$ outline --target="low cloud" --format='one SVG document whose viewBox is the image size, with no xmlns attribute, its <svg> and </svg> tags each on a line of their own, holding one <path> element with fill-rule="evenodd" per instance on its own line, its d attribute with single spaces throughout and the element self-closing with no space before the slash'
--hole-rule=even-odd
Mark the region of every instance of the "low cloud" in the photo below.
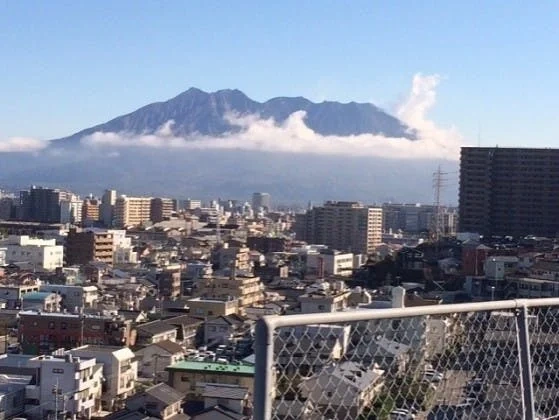
<svg viewBox="0 0 559 420">
<path fill-rule="evenodd" d="M 0 153 L 27 153 L 40 151 L 48 146 L 48 141 L 41 140 L 33 138 L 23 137 L 11 137 L 4 139 L 0 139 Z"/>
<path fill-rule="evenodd" d="M 168 121 L 155 132 L 148 134 L 97 132 L 82 138 L 82 144 L 92 147 L 112 149 L 138 147 L 164 149 L 228 149 L 344 156 L 366 156 L 405 159 L 442 159 L 457 160 L 463 139 L 455 128 L 440 128 L 427 115 L 436 103 L 436 89 L 440 81 L 439 75 L 426 75 L 416 74 L 413 79 L 411 91 L 406 99 L 396 111 L 396 116 L 417 132 L 417 140 L 411 141 L 405 138 L 386 137 L 382 135 L 365 134 L 346 136 L 326 136 L 318 134 L 307 126 L 305 122 L 306 115 L 305 111 L 298 111 L 290 115 L 282 124 L 270 119 L 263 119 L 256 115 L 240 115 L 230 114 L 224 118 L 239 131 L 215 137 L 196 135 L 180 137 L 173 134 L 173 120 Z"/>
</svg>

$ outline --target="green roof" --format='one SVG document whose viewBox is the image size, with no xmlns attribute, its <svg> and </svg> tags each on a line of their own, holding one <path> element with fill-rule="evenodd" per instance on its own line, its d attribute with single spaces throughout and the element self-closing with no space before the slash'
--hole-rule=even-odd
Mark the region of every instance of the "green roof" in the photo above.
<svg viewBox="0 0 559 420">
<path fill-rule="evenodd" d="M 255 372 L 255 366 L 240 363 L 239 364 L 210 362 L 200 361 L 181 361 L 166 368 L 166 370 L 181 371 L 185 372 L 189 371 L 194 372 L 204 372 L 221 373 L 221 372 L 232 375 L 249 376 L 254 376 Z"/>
</svg>

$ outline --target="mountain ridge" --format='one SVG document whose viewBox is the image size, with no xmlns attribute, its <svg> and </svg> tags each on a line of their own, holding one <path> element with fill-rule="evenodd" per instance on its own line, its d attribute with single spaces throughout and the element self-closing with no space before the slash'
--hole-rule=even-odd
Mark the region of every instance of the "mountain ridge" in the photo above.
<svg viewBox="0 0 559 420">
<path fill-rule="evenodd" d="M 225 116 L 229 113 L 234 113 L 240 116 L 255 115 L 265 119 L 273 118 L 279 125 L 296 111 L 306 111 L 306 125 L 319 134 L 345 136 L 365 134 L 381 134 L 387 137 L 406 138 L 410 140 L 416 140 L 415 131 L 393 116 L 371 103 L 325 101 L 317 103 L 301 96 L 293 97 L 275 97 L 262 102 L 255 101 L 238 89 L 223 89 L 212 92 L 206 92 L 194 86 L 168 100 L 155 102 L 145 105 L 129 113 L 118 116 L 108 121 L 79 131 L 69 136 L 54 140 L 51 145 L 58 146 L 74 145 L 86 136 L 98 132 L 153 133 L 169 120 L 174 120 L 173 133 L 177 136 L 187 137 L 193 134 L 200 134 L 208 136 L 220 136 L 240 129 L 226 120 Z"/>
</svg>

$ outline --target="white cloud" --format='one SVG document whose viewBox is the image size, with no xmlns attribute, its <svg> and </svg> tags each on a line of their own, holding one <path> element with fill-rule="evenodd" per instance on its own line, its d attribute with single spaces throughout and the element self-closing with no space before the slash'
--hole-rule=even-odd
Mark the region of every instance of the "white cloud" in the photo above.
<svg viewBox="0 0 559 420">
<path fill-rule="evenodd" d="M 34 152 L 40 151 L 48 146 L 48 141 L 41 140 L 33 138 L 23 137 L 9 137 L 9 138 L 0 140 L 0 153 L 14 153 L 21 152 L 25 153 Z"/>
<path fill-rule="evenodd" d="M 282 123 L 277 123 L 272 119 L 262 119 L 255 115 L 241 116 L 231 114 L 226 116 L 229 123 L 239 128 L 239 132 L 216 137 L 193 135 L 185 138 L 174 136 L 172 129 L 174 121 L 170 120 L 164 124 L 153 134 L 111 133 L 97 132 L 83 138 L 81 143 L 94 147 L 111 147 L 115 148 L 138 147 L 177 149 L 232 149 L 348 156 L 371 156 L 387 158 L 410 159 L 438 158 L 456 160 L 459 156 L 459 150 L 463 140 L 455 128 L 441 128 L 427 118 L 427 114 L 436 102 L 436 88 L 440 80 L 439 76 L 418 74 L 414 76 L 410 94 L 397 110 L 397 117 L 417 131 L 418 139 L 414 141 L 403 138 L 390 138 L 380 135 L 367 134 L 346 136 L 324 136 L 315 132 L 305 124 L 306 113 L 302 111 L 295 112 Z"/>
</svg>

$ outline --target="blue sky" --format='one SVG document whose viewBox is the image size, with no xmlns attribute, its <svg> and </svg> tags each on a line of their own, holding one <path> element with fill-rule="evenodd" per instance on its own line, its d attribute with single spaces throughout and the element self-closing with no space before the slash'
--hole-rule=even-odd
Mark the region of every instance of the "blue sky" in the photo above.
<svg viewBox="0 0 559 420">
<path fill-rule="evenodd" d="M 475 142 L 480 125 L 483 144 L 558 147 L 559 71 L 559 2 L 504 2 L 452 1 L 288 1 L 276 2 L 244 1 L 108 1 L 82 2 L 57 0 L 53 2 L 0 0 L 0 137 L 28 136 L 46 139 L 60 137 L 133 110 L 147 103 L 170 98 L 192 86 L 207 90 L 238 88 L 259 101 L 275 96 L 306 96 L 313 100 L 372 101 L 390 111 L 408 93 L 414 73 L 438 74 L 442 77 L 436 105 L 430 116 L 441 126 L 455 125 L 468 141 Z"/>
</svg>

